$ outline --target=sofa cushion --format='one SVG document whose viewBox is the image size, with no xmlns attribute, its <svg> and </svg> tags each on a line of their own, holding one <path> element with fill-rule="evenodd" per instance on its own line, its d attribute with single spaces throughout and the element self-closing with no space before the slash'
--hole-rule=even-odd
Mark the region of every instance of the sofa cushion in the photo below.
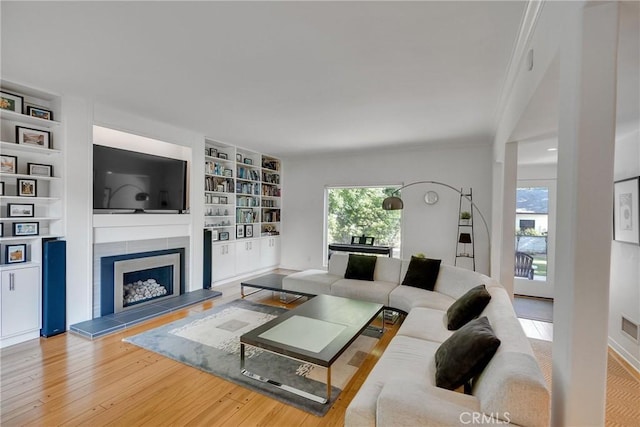
<svg viewBox="0 0 640 427">
<path fill-rule="evenodd" d="M 372 281 L 374 280 L 374 274 L 377 257 L 375 256 L 352 254 L 350 254 L 345 275 L 345 279 L 350 279 Z"/>
<path fill-rule="evenodd" d="M 436 372 L 436 385 L 445 389 L 454 390 L 466 383 L 481 372 L 489 362 L 499 347 L 500 343 L 486 317 L 482 317 L 471 321 L 457 331 L 439 347 L 435 354 Z"/>
<path fill-rule="evenodd" d="M 446 340 L 454 333 L 446 328 L 446 312 L 442 310 L 438 310 L 429 308 L 414 307 L 405 318 L 396 335 L 407 336 L 442 343 Z"/>
<path fill-rule="evenodd" d="M 470 289 L 467 293 L 458 299 L 451 305 L 447 311 L 447 328 L 450 330 L 456 330 L 471 320 L 478 317 L 490 301 L 491 296 L 487 291 L 485 285 L 483 284 Z"/>
<path fill-rule="evenodd" d="M 402 285 L 411 286 L 433 291 L 437 279 L 441 261 L 433 259 L 416 257 L 412 256 L 406 273 Z"/>
<path fill-rule="evenodd" d="M 400 285 L 393 290 L 389 296 L 389 306 L 393 308 L 401 310 L 408 314 L 414 307 L 422 307 L 442 310 L 444 315 L 449 306 L 456 300 L 447 295 L 437 292 L 429 291 L 409 286 L 404 286 Z"/>
<path fill-rule="evenodd" d="M 328 264 L 328 270 L 329 274 L 337 276 L 344 278 L 346 270 L 349 257 L 347 253 L 336 252 L 331 254 Z"/>
<path fill-rule="evenodd" d="M 378 257 L 375 268 L 374 276 L 374 280 L 379 281 L 393 282 L 399 285 L 400 281 L 400 276 L 401 260 L 396 258 L 382 257 Z"/>
<path fill-rule="evenodd" d="M 345 278 L 337 281 L 331 285 L 331 295 L 371 302 L 382 304 L 385 306 L 389 306 L 389 295 L 392 290 L 399 285 L 397 283 L 380 281 L 365 281 Z"/>
<path fill-rule="evenodd" d="M 283 290 L 299 292 L 305 294 L 317 295 L 326 294 L 331 294 L 331 285 L 343 277 L 330 274 L 324 270 L 312 269 L 294 273 L 283 278 Z"/>
</svg>

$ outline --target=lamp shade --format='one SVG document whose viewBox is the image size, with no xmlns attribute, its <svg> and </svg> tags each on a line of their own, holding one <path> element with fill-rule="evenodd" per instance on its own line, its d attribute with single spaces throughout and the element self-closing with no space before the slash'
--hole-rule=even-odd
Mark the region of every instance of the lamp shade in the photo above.
<svg viewBox="0 0 640 427">
<path fill-rule="evenodd" d="M 463 243 L 465 244 L 472 243 L 471 236 L 471 234 L 469 233 L 461 233 L 459 237 L 459 243 Z"/>
<path fill-rule="evenodd" d="M 382 204 L 382 208 L 385 210 L 399 210 L 403 209 L 403 202 L 399 197 L 393 196 L 391 196 L 384 199 Z"/>
</svg>

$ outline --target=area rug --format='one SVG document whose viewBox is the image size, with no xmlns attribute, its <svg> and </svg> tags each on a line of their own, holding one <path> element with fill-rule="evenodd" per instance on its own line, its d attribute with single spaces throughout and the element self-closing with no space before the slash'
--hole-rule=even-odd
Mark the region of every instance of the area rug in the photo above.
<svg viewBox="0 0 640 427">
<path fill-rule="evenodd" d="M 549 299 L 536 298 L 515 296 L 513 302 L 514 309 L 516 313 L 517 317 L 527 319 L 552 323 L 553 321 L 553 300 Z"/>
<path fill-rule="evenodd" d="M 332 366 L 332 392 L 330 401 L 326 404 L 317 403 L 244 376 L 240 371 L 240 336 L 286 311 L 282 308 L 259 304 L 240 299 L 231 302 L 125 339 L 125 341 L 225 379 L 315 415 L 322 416 L 328 411 L 361 363 L 376 345 L 378 338 L 364 334 L 358 337 Z M 270 353 L 247 345 L 245 368 L 250 371 L 319 396 L 326 396 L 326 369 Z"/>
</svg>

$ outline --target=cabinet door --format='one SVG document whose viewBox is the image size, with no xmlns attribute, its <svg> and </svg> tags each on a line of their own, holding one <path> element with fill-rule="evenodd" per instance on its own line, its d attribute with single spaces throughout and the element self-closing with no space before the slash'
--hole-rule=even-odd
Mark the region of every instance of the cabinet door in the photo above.
<svg viewBox="0 0 640 427">
<path fill-rule="evenodd" d="M 261 239 L 261 251 L 260 255 L 262 268 L 272 267 L 278 265 L 280 261 L 280 241 L 279 237 L 268 237 Z"/>
<path fill-rule="evenodd" d="M 29 267 L 9 270 L 3 270 L 1 274 L 1 333 L 2 337 L 6 337 L 35 330 L 40 329 L 40 307 L 41 303 L 40 292 L 40 271 L 39 267 Z"/>
<path fill-rule="evenodd" d="M 212 244 L 212 281 L 214 282 L 234 276 L 236 274 L 235 265 L 235 244 L 228 242 L 226 243 Z"/>
<path fill-rule="evenodd" d="M 256 270 L 260 268 L 260 241 L 256 239 L 252 239 L 250 240 L 240 240 L 236 242 L 236 274 L 242 274 Z"/>
</svg>

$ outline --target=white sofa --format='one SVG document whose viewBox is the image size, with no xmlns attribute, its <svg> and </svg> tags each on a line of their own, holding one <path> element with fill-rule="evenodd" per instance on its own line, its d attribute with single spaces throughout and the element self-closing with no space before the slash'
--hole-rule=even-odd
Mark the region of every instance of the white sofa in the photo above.
<svg viewBox="0 0 640 427">
<path fill-rule="evenodd" d="M 410 426 L 488 424 L 501 423 L 528 426 L 548 426 L 550 421 L 550 394 L 545 380 L 526 337 L 515 314 L 508 294 L 498 282 L 482 274 L 448 265 L 441 265 L 434 291 L 401 285 L 410 261 L 379 257 L 376 262 L 373 281 L 344 279 L 349 254 L 333 253 L 327 270 L 307 270 L 284 277 L 283 288 L 289 291 L 310 294 L 328 294 L 376 302 L 407 313 L 403 324 L 347 408 L 345 422 L 346 426 Z M 447 308 L 458 298 L 474 287 L 484 283 L 492 298 L 480 316 L 487 317 L 501 343 L 496 353 L 479 377 L 474 381 L 471 395 L 435 387 L 435 353 L 439 346 L 456 331 L 447 330 Z"/>
</svg>

